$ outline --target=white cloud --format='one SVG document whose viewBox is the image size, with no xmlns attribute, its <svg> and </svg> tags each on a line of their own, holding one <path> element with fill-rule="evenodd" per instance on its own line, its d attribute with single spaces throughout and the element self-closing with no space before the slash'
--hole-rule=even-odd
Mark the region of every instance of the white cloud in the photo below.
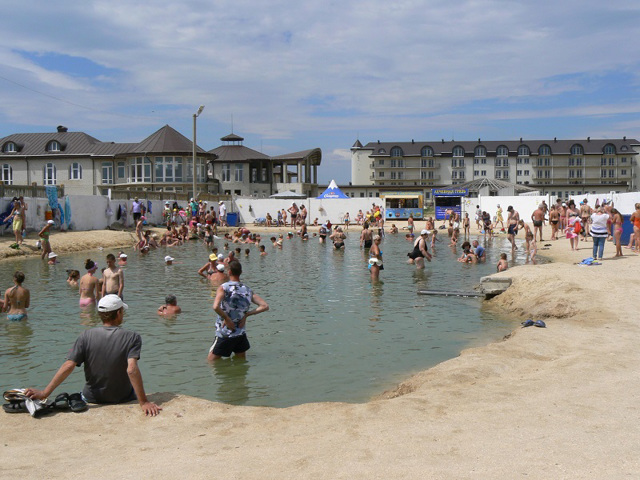
<svg viewBox="0 0 640 480">
<path fill-rule="evenodd" d="M 627 2 L 565 1 L 511 2 L 496 0 L 382 2 L 378 0 L 355 0 L 350 3 L 228 0 L 174 2 L 118 0 L 81 3 L 65 0 L 53 4 L 41 1 L 22 4 L 0 32 L 0 74 L 36 90 L 92 108 L 83 109 L 13 87 L 0 89 L 3 110 L 0 125 L 9 130 L 12 124 L 56 125 L 63 120 L 95 135 L 104 130 L 128 132 L 138 129 L 148 133 L 166 123 L 188 130 L 191 111 L 203 102 L 208 108 L 200 121 L 204 128 L 220 131 L 210 137 L 215 141 L 226 132 L 232 114 L 239 134 L 275 141 L 276 148 L 291 151 L 320 146 L 333 157 L 356 140 L 353 132 L 404 139 L 422 132 L 423 138 L 447 131 L 512 133 L 495 122 L 513 119 L 535 122 L 553 116 L 596 116 L 628 114 L 627 98 L 637 98 L 640 53 L 635 44 L 640 23 L 640 10 Z M 16 50 L 43 53 L 52 52 L 86 58 L 117 73 L 91 80 L 79 79 L 60 71 L 50 71 L 12 52 Z M 604 102 L 596 96 L 610 90 Z M 584 81 L 602 75 L 598 82 Z"/>
</svg>

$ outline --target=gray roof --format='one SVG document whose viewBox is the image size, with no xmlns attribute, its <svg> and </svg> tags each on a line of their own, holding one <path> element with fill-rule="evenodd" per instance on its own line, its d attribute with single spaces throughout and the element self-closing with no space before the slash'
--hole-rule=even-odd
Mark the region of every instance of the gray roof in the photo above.
<svg viewBox="0 0 640 480">
<path fill-rule="evenodd" d="M 609 144 L 613 144 L 619 154 L 637 155 L 632 146 L 640 143 L 635 139 L 624 138 L 620 139 L 585 139 L 563 140 L 556 139 L 538 140 L 529 140 L 525 139 L 501 141 L 460 141 L 421 141 L 399 142 L 369 142 L 362 148 L 374 151 L 372 155 L 389 156 L 392 147 L 401 147 L 404 156 L 421 156 L 422 147 L 431 147 L 434 151 L 434 156 L 450 156 L 456 146 L 462 147 L 468 156 L 473 156 L 476 146 L 485 146 L 488 155 L 495 155 L 497 148 L 504 145 L 508 148 L 510 154 L 517 154 L 519 146 L 526 146 L 530 149 L 531 155 L 537 155 L 540 147 L 546 145 L 550 147 L 552 154 L 565 155 L 570 154 L 571 147 L 577 144 L 582 146 L 586 155 L 602 155 L 604 147 Z"/>
<path fill-rule="evenodd" d="M 498 191 L 504 188 L 513 188 L 515 192 L 529 192 L 537 190 L 536 188 L 532 188 L 521 184 L 515 184 L 508 182 L 484 177 L 461 184 L 451 185 L 445 188 L 467 189 L 471 192 L 477 192 L 484 187 L 488 187 L 490 191 Z"/>
<path fill-rule="evenodd" d="M 320 148 L 311 149 L 297 152 L 272 157 L 273 160 L 298 160 L 302 161 L 309 158 L 314 165 L 320 165 L 322 156 L 322 153 Z"/>
<path fill-rule="evenodd" d="M 269 156 L 247 147 L 240 145 L 224 145 L 209 151 L 209 152 L 218 156 L 216 161 L 223 162 L 245 162 L 253 160 L 270 160 Z"/>
<path fill-rule="evenodd" d="M 136 146 L 130 153 L 146 153 L 150 152 L 157 153 L 188 153 L 193 151 L 193 142 L 189 139 L 168 125 L 161 128 L 139 143 Z M 206 153 L 204 150 L 196 146 L 198 153 Z"/>
<path fill-rule="evenodd" d="M 220 139 L 222 141 L 227 141 L 232 142 L 236 141 L 240 142 L 244 140 L 244 138 L 233 133 L 232 133 L 225 136 Z"/>
<path fill-rule="evenodd" d="M 34 156 L 87 155 L 92 153 L 101 142 L 93 137 L 81 132 L 54 132 L 50 133 L 35 133 L 13 134 L 0 139 L 1 156 Z M 54 140 L 60 144 L 60 152 L 47 152 L 47 145 Z M 13 142 L 16 146 L 17 152 L 13 153 L 8 152 L 4 152 L 4 147 L 8 142 Z"/>
</svg>

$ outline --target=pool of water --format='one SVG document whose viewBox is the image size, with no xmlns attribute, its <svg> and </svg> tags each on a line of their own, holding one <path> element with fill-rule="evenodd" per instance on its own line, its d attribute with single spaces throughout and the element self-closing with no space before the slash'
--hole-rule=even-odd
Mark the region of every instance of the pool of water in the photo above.
<svg viewBox="0 0 640 480">
<path fill-rule="evenodd" d="M 500 252 L 510 250 L 505 238 L 492 239 L 486 264 L 468 265 L 456 262 L 461 250 L 454 251 L 443 242 L 436 246 L 434 260 L 422 271 L 406 263 L 406 254 L 412 248 L 403 235 L 387 236 L 382 245 L 385 260 L 380 283 L 371 284 L 364 252 L 358 248 L 359 231 L 351 230 L 344 251 L 334 251 L 331 245 L 320 245 L 314 237 L 308 242 L 286 239 L 282 251 L 267 244 L 267 257 L 260 257 L 255 246 L 240 245 L 251 250 L 248 259 L 242 254 L 243 281 L 270 304 L 270 311 L 249 318 L 247 329 L 252 347 L 245 361 L 221 360 L 211 365 L 205 359 L 214 336 L 211 288 L 196 272 L 207 260 L 207 249 L 197 241 L 178 248 L 161 249 L 143 257 L 131 251 L 125 273 L 125 300 L 129 306 L 124 326 L 140 333 L 144 339 L 140 366 L 147 392 L 171 391 L 231 404 L 281 407 L 316 401 L 361 402 L 395 385 L 412 374 L 458 355 L 463 348 L 496 340 L 514 328 L 516 321 L 483 311 L 481 299 L 416 295 L 419 289 L 470 290 L 481 277 L 494 272 Z M 81 269 L 89 256 L 104 267 L 107 250 L 61 256 L 57 266 L 47 266 L 39 257 L 0 263 L 1 288 L 9 288 L 14 270 L 26 272 L 25 286 L 31 290 L 32 299 L 27 322 L 9 322 L 4 314 L 0 318 L 0 361 L 3 389 L 27 386 L 44 387 L 63 361 L 79 332 L 101 323 L 95 313 L 82 313 L 78 306 L 78 292 L 66 285 L 66 269 Z M 162 318 L 155 313 L 167 293 L 175 293 L 184 312 L 175 319 Z M 80 391 L 85 379 L 79 367 L 58 391 Z M 173 266 L 164 266 L 165 249 L 177 260 Z M 512 259 L 512 264 L 525 262 L 520 257 Z"/>
</svg>

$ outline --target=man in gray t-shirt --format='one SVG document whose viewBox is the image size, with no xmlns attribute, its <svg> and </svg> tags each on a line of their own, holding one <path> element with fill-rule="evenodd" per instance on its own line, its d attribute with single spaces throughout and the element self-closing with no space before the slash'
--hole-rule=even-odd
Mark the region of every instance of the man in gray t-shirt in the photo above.
<svg viewBox="0 0 640 480">
<path fill-rule="evenodd" d="M 118 295 L 110 294 L 102 298 L 97 306 L 103 325 L 83 332 L 78 338 L 69 353 L 66 360 L 44 390 L 28 389 L 24 393 L 33 399 L 46 399 L 69 376 L 76 366 L 84 365 L 86 383 L 82 393 L 90 403 L 122 403 L 137 399 L 145 415 L 156 416 L 161 409 L 154 403 L 148 401 L 144 390 L 141 373 L 137 365 L 140 354 L 142 342 L 139 334 L 119 328 L 123 321 L 124 311 L 128 307 Z"/>
</svg>

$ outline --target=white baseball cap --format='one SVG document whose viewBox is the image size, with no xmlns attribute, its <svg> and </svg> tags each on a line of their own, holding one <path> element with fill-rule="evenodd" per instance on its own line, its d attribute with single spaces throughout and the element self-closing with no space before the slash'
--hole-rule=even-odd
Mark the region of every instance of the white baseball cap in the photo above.
<svg viewBox="0 0 640 480">
<path fill-rule="evenodd" d="M 117 295 L 113 294 L 109 294 L 100 299 L 98 306 L 98 312 L 109 312 L 118 310 L 121 308 L 128 309 L 128 305 L 123 302 L 121 298 Z"/>
<path fill-rule="evenodd" d="M 167 262 L 172 261 L 175 259 L 173 258 L 172 257 L 167 255 L 167 256 L 164 257 L 164 261 Z"/>
<path fill-rule="evenodd" d="M 431 233 L 430 230 L 424 229 L 421 231 L 421 235 L 429 235 Z"/>
<path fill-rule="evenodd" d="M 224 259 L 224 255 L 222 254 L 218 254 L 217 256 L 218 260 L 222 260 Z"/>
<path fill-rule="evenodd" d="M 47 223 L 51 225 L 53 225 L 56 223 L 52 220 L 48 220 Z"/>
<path fill-rule="evenodd" d="M 223 264 L 217 264 L 216 267 L 217 270 L 221 272 L 222 272 L 226 269 L 225 268 Z"/>
<path fill-rule="evenodd" d="M 126 258 L 128 257 L 125 253 L 121 253 L 119 256 L 119 258 Z"/>
</svg>

